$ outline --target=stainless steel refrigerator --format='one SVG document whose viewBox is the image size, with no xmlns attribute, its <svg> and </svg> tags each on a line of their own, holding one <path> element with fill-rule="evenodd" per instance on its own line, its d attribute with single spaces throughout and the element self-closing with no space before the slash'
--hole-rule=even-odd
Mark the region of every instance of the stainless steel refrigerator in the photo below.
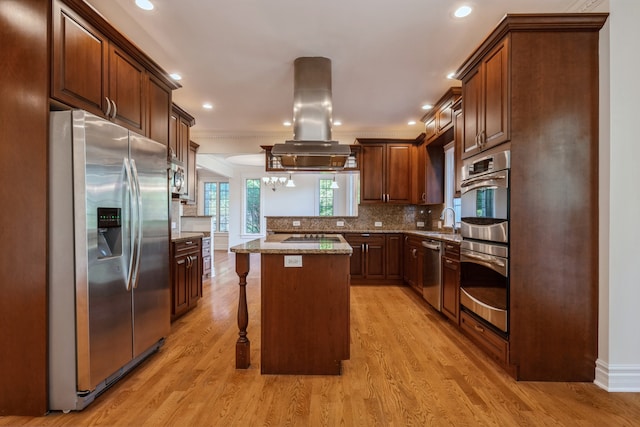
<svg viewBox="0 0 640 427">
<path fill-rule="evenodd" d="M 49 409 L 54 410 L 82 410 L 97 396 L 160 347 L 170 330 L 169 249 L 169 202 L 166 146 L 81 110 L 50 113 L 49 176 Z"/>
</svg>

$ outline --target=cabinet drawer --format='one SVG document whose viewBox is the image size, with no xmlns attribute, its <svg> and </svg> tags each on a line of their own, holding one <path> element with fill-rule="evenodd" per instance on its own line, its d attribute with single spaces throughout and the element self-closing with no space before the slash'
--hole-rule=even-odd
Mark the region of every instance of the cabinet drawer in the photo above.
<svg viewBox="0 0 640 427">
<path fill-rule="evenodd" d="M 201 252 L 201 238 L 194 238 L 186 241 L 174 242 L 174 256 L 179 256 L 186 253 L 197 252 Z"/>
<path fill-rule="evenodd" d="M 483 324 L 479 322 L 464 311 L 460 313 L 460 326 L 464 333 L 470 337 L 473 341 L 496 361 L 503 366 L 507 364 L 508 356 L 508 341 L 498 335 Z"/>
<path fill-rule="evenodd" d="M 450 258 L 454 260 L 459 260 L 460 256 L 460 244 L 449 242 L 444 242 L 444 256 Z"/>
<path fill-rule="evenodd" d="M 204 237 L 206 238 L 202 238 L 202 246 L 203 250 L 208 249 L 210 249 L 211 245 L 211 237 Z"/>
</svg>

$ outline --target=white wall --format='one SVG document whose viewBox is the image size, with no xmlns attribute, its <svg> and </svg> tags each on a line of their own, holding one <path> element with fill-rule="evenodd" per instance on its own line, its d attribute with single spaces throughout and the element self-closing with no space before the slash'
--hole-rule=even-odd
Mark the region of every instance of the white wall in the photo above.
<svg viewBox="0 0 640 427">
<path fill-rule="evenodd" d="M 640 158 L 640 147 L 637 129 L 638 112 L 636 103 L 640 96 L 640 88 L 637 77 L 640 73 L 640 58 L 637 52 L 637 42 L 640 38 L 640 2 L 636 0 L 614 0 L 609 3 L 610 13 L 607 27 L 600 33 L 605 44 L 601 50 L 601 61 L 609 60 L 609 66 L 601 66 L 601 73 L 609 73 L 609 79 L 601 84 L 601 103 L 610 105 L 609 114 L 601 113 L 600 186 L 600 269 L 599 356 L 596 374 L 596 384 L 610 391 L 640 391 L 640 268 L 638 244 L 640 240 L 640 196 L 636 188 L 640 181 L 640 168 L 637 163 Z"/>
</svg>

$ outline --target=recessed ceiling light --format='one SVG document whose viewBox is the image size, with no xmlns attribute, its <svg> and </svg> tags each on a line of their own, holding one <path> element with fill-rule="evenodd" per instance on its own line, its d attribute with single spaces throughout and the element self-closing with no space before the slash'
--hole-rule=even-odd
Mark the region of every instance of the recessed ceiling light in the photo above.
<svg viewBox="0 0 640 427">
<path fill-rule="evenodd" d="M 424 110 L 429 110 L 433 108 L 433 106 L 429 104 L 425 104 L 420 107 Z"/>
<path fill-rule="evenodd" d="M 337 126 L 341 126 L 342 124 L 343 123 L 339 120 L 335 120 L 334 122 L 333 120 L 333 125 Z"/>
<path fill-rule="evenodd" d="M 153 9 L 154 7 L 150 0 L 136 0 L 135 3 L 138 7 L 144 10 L 149 11 Z"/>
<path fill-rule="evenodd" d="M 414 120 L 409 120 L 407 124 L 411 126 L 415 125 L 416 123 L 416 121 Z"/>
<path fill-rule="evenodd" d="M 289 121 L 284 121 L 283 124 L 285 126 L 290 126 L 293 124 Z"/>
<path fill-rule="evenodd" d="M 174 73 L 170 74 L 170 76 L 173 80 L 178 81 L 182 79 L 181 75 L 177 73 Z"/>
<path fill-rule="evenodd" d="M 462 18 L 467 16 L 472 12 L 472 8 L 469 6 L 461 6 L 454 12 L 454 16 L 458 18 Z"/>
<path fill-rule="evenodd" d="M 446 75 L 447 79 L 454 79 L 455 73 L 456 72 L 450 72 L 450 73 Z"/>
<path fill-rule="evenodd" d="M 203 108 L 208 109 L 213 109 L 213 105 L 210 103 L 204 103 L 202 106 Z"/>
</svg>

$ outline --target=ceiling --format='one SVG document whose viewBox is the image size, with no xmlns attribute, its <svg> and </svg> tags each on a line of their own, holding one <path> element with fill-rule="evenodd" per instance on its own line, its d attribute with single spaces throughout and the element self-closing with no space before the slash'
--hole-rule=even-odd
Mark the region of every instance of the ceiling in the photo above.
<svg viewBox="0 0 640 427">
<path fill-rule="evenodd" d="M 423 114 L 422 104 L 436 102 L 449 86 L 458 86 L 459 82 L 447 79 L 446 74 L 456 70 L 496 25 L 505 13 L 589 11 L 603 0 L 322 0 L 152 0 L 156 8 L 145 12 L 134 5 L 134 0 L 85 0 L 169 73 L 180 72 L 182 88 L 174 91 L 173 100 L 196 118 L 196 126 L 192 129 L 195 135 L 259 135 L 269 133 L 293 133 L 282 122 L 293 118 L 293 60 L 301 56 L 324 56 L 332 60 L 333 118 L 344 123 L 333 132 L 408 132 L 417 135 L 422 131 L 419 120 Z M 453 18 L 453 11 L 463 3 L 473 7 L 472 14 L 463 19 Z M 206 101 L 214 105 L 210 111 L 201 107 Z M 418 121 L 418 125 L 408 126 L 409 119 Z M 204 152 L 216 152 L 210 148 Z"/>
</svg>

